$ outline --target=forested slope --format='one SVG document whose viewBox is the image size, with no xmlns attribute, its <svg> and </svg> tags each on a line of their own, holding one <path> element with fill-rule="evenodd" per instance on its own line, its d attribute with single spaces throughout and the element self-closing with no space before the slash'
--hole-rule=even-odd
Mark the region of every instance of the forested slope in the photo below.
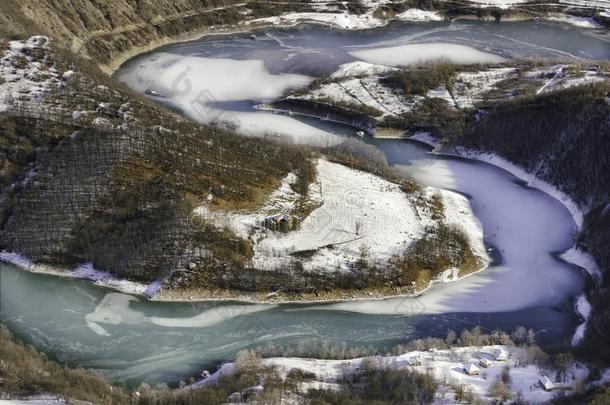
<svg viewBox="0 0 610 405">
<path fill-rule="evenodd" d="M 25 0 L 17 2 L 10 0 L 0 0 L 0 36 L 7 38 L 24 38 L 32 35 L 43 34 L 51 36 L 68 49 L 82 56 L 93 59 L 106 71 L 118 66 L 112 62 L 119 62 L 144 50 L 153 48 L 168 42 L 195 36 L 204 32 L 212 26 L 217 30 L 224 26 L 236 24 L 248 18 L 273 15 L 286 11 L 311 11 L 314 4 L 306 1 L 287 2 L 272 0 L 261 1 L 219 0 L 109 0 Z"/>
<path fill-rule="evenodd" d="M 71 54 L 65 54 L 43 36 L 25 42 L 10 44 L 2 62 L 3 72 L 9 72 L 11 79 L 2 90 L 10 95 L 0 117 L 0 249 L 22 254 L 34 261 L 70 267 L 82 262 L 90 262 L 119 276 L 148 281 L 180 266 L 186 266 L 201 254 L 200 246 L 208 250 L 210 266 L 219 271 L 242 262 L 249 253 L 248 244 L 231 233 L 192 224 L 189 219 L 192 209 L 213 194 L 215 203 L 224 207 L 257 206 L 289 172 L 308 164 L 308 152 L 299 148 L 262 139 L 238 137 L 219 128 L 201 126 L 186 120 L 174 113 L 134 95 L 109 79 L 103 85 L 86 71 L 86 66 Z M 28 80 L 44 89 L 33 94 Z M 15 89 L 20 89 L 16 100 L 12 95 Z"/>
</svg>

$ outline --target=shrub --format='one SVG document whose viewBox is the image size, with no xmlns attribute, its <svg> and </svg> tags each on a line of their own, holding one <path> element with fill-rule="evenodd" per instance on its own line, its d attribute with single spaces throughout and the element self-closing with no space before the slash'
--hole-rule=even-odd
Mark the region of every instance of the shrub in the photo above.
<svg viewBox="0 0 610 405">
<path fill-rule="evenodd" d="M 503 402 L 508 401 L 512 398 L 512 393 L 509 386 L 505 383 L 500 380 L 496 380 L 490 387 L 488 393 L 489 396 L 497 399 Z"/>
<path fill-rule="evenodd" d="M 443 85 L 450 91 L 452 91 L 454 77 L 457 70 L 457 66 L 447 60 L 442 59 L 437 61 L 421 64 L 401 70 L 392 72 L 386 77 L 381 80 L 381 83 L 387 86 L 400 89 L 406 95 L 418 95 L 425 96 L 428 91 Z"/>
<path fill-rule="evenodd" d="M 258 355 L 255 351 L 251 350 L 242 350 L 237 353 L 235 361 L 235 367 L 238 372 L 241 372 L 255 369 L 260 367 L 262 359 Z"/>
<path fill-rule="evenodd" d="M 348 388 L 341 390 L 310 390 L 308 396 L 312 404 L 356 404 L 373 403 L 381 405 L 386 404 L 420 404 L 429 403 L 433 400 L 438 384 L 433 377 L 406 369 L 376 368 L 369 367 L 349 379 Z"/>
<path fill-rule="evenodd" d="M 31 346 L 27 346 L 15 338 L 5 326 L 0 324 L 0 391 L 17 395 L 32 395 L 50 393 L 77 400 L 87 401 L 104 404 L 121 404 L 130 402 L 129 396 L 122 388 L 114 386 L 103 376 L 80 369 L 69 369 L 47 359 Z"/>
<path fill-rule="evenodd" d="M 447 269 L 453 267 L 459 268 L 461 276 L 478 268 L 478 260 L 471 249 L 467 237 L 460 229 L 441 224 L 435 231 L 413 243 L 403 254 L 392 257 L 388 265 L 399 271 L 401 278 L 401 285 L 407 286 L 413 285 L 418 289 L 426 287 L 430 281 Z"/>
</svg>

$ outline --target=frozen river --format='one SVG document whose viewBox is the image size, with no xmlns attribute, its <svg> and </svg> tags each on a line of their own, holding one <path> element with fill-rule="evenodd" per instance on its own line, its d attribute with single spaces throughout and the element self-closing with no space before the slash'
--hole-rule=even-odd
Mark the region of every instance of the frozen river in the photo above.
<svg viewBox="0 0 610 405">
<path fill-rule="evenodd" d="M 579 321 L 573 310 L 574 300 L 584 289 L 585 278 L 581 270 L 556 258 L 558 254 L 571 247 L 576 227 L 568 211 L 552 197 L 526 186 L 505 171 L 484 163 L 430 154 L 427 148 L 414 142 L 391 140 L 370 140 L 384 152 L 389 160 L 423 184 L 455 190 L 470 197 L 474 212 L 484 227 L 486 242 L 495 248 L 501 258 L 485 271 L 451 284 L 435 285 L 419 297 L 324 304 L 249 305 L 232 302 L 206 303 L 172 303 L 148 301 L 95 286 L 87 282 L 24 272 L 2 263 L 1 278 L 1 318 L 17 335 L 61 361 L 103 371 L 116 380 L 132 384 L 166 382 L 173 383 L 233 357 L 238 350 L 272 344 L 301 350 L 312 342 L 352 347 L 369 346 L 383 353 L 409 339 L 431 335 L 444 336 L 449 329 L 459 330 L 479 325 L 485 330 L 499 328 L 509 331 L 520 325 L 537 330 L 543 340 L 568 343 Z M 268 132 L 287 133 L 300 141 L 312 143 L 335 142 L 351 130 L 311 120 L 304 121 L 250 110 L 252 104 L 276 98 L 287 88 L 305 85 L 318 76 L 334 71 L 340 64 L 366 58 L 385 58 L 406 53 L 412 43 L 435 43 L 438 55 L 454 52 L 453 45 L 469 47 L 469 57 L 508 58 L 519 56 L 565 56 L 610 58 L 607 35 L 553 24 L 513 23 L 493 24 L 471 23 L 428 23 L 424 24 L 393 24 L 384 28 L 359 32 L 343 32 L 315 26 L 260 31 L 255 42 L 245 34 L 212 37 L 165 47 L 129 61 L 116 75 L 130 86 L 201 121 L 229 118 L 236 120 L 243 132 L 255 135 Z"/>
</svg>

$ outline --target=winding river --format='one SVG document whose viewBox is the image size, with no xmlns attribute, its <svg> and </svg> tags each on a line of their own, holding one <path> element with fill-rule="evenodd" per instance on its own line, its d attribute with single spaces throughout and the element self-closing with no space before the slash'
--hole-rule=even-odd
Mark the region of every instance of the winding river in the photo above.
<svg viewBox="0 0 610 405">
<path fill-rule="evenodd" d="M 450 284 L 437 284 L 418 297 L 367 301 L 313 304 L 255 305 L 232 302 L 200 302 L 178 303 L 149 301 L 96 286 L 88 282 L 20 271 L 11 265 L 1 264 L 1 320 L 20 337 L 65 363 L 101 370 L 115 380 L 135 386 L 143 381 L 153 384 L 161 382 L 173 383 L 233 357 L 239 349 L 271 345 L 303 351 L 312 343 L 354 347 L 369 346 L 383 353 L 406 340 L 431 335 L 444 336 L 448 329 L 460 330 L 478 325 L 487 330 L 498 328 L 509 331 L 519 325 L 535 329 L 546 342 L 568 342 L 579 320 L 573 310 L 574 299 L 582 292 L 586 279 L 581 270 L 556 258 L 571 246 L 576 227 L 568 211 L 559 202 L 537 190 L 528 187 L 507 172 L 484 163 L 430 153 L 428 148 L 413 141 L 369 140 L 385 153 L 389 161 L 422 183 L 457 191 L 470 197 L 473 210 L 483 225 L 488 245 L 493 246 L 501 258 L 487 270 Z M 229 114 L 244 132 L 284 132 L 310 143 L 331 142 L 354 131 L 324 123 L 251 111 L 251 105 L 277 97 L 289 87 L 306 85 L 312 78 L 335 71 L 339 65 L 358 59 L 359 52 L 407 46 L 415 42 L 433 44 L 441 55 L 455 45 L 470 46 L 473 57 L 562 56 L 610 58 L 607 32 L 584 31 L 558 24 L 457 22 L 452 23 L 392 24 L 384 28 L 357 32 L 344 32 L 311 25 L 257 31 L 255 41 L 247 34 L 216 36 L 169 46 L 135 58 L 116 73 L 117 78 L 164 103 L 204 122 Z"/>
</svg>

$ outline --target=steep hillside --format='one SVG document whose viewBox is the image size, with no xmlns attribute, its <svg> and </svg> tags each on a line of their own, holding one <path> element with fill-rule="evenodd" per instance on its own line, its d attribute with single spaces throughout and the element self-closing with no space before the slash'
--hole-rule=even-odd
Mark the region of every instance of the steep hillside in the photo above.
<svg viewBox="0 0 610 405">
<path fill-rule="evenodd" d="M 0 240 L 3 249 L 22 253 L 36 261 L 65 265 L 89 261 L 120 276 L 149 281 L 191 259 L 193 245 L 204 244 L 215 251 L 216 264 L 230 266 L 247 252 L 247 247 L 230 232 L 210 231 L 202 235 L 200 229 L 189 226 L 189 213 L 201 201 L 213 193 L 216 205 L 232 208 L 258 205 L 289 172 L 307 166 L 309 151 L 264 140 L 238 137 L 221 129 L 196 125 L 171 112 L 115 88 L 100 84 L 85 72 L 73 70 L 73 60 L 61 54 L 46 37 L 35 37 L 25 42 L 12 42 L 0 61 L 0 72 L 6 79 L 1 85 L 0 140 L 2 161 L 0 205 L 2 209 L 2 231 Z"/>
<path fill-rule="evenodd" d="M 304 1 L 287 2 L 275 1 L 205 0 L 179 0 L 170 2 L 161 0 L 80 0 L 76 2 L 67 0 L 27 0 L 20 2 L 18 6 L 11 0 L 1 0 L 0 5 L 0 17 L 3 21 L 0 31 L 0 35 L 10 38 L 21 38 L 43 33 L 54 38 L 65 47 L 82 56 L 93 59 L 107 72 L 116 67 L 127 58 L 145 50 L 157 47 L 161 44 L 202 34 L 212 27 L 217 31 L 245 20 L 260 16 L 276 15 L 285 11 L 310 11 L 314 5 Z"/>
<path fill-rule="evenodd" d="M 0 36 L 12 39 L 20 39 L 39 34 L 51 35 L 66 48 L 82 56 L 93 59 L 107 74 L 131 56 L 173 41 L 188 39 L 210 31 L 214 32 L 249 29 L 259 24 L 268 25 L 280 20 L 261 20 L 249 25 L 244 24 L 263 17 L 286 16 L 285 22 L 314 21 L 347 29 L 369 28 L 386 24 L 389 20 L 420 20 L 463 17 L 489 20 L 512 19 L 526 19 L 537 16 L 566 20 L 564 13 L 572 13 L 580 24 L 610 24 L 607 12 L 595 2 L 569 6 L 564 1 L 554 0 L 541 3 L 534 1 L 513 1 L 493 2 L 442 0 L 415 1 L 411 0 L 353 0 L 346 2 L 339 1 L 223 0 L 109 0 L 22 0 L 18 2 L 11 0 L 0 0 Z M 427 12 L 418 9 L 434 11 Z"/>
<path fill-rule="evenodd" d="M 49 37 L 36 36 L 24 41 L 9 41 L 0 61 L 0 74 L 7 79 L 0 84 L 0 141 L 2 162 L 0 204 L 0 246 L 4 259 L 65 268 L 93 267 L 133 281 L 149 283 L 162 278 L 162 290 L 207 298 L 236 297 L 263 300 L 271 293 L 274 298 L 293 300 L 309 294 L 309 299 L 414 293 L 438 281 L 451 281 L 487 267 L 488 261 L 481 230 L 464 197 L 419 186 L 390 169 L 384 157 L 359 141 L 316 151 L 280 141 L 239 136 L 217 126 L 200 126 L 128 92 L 106 77 L 102 85 L 70 54 L 63 54 Z"/>
</svg>

